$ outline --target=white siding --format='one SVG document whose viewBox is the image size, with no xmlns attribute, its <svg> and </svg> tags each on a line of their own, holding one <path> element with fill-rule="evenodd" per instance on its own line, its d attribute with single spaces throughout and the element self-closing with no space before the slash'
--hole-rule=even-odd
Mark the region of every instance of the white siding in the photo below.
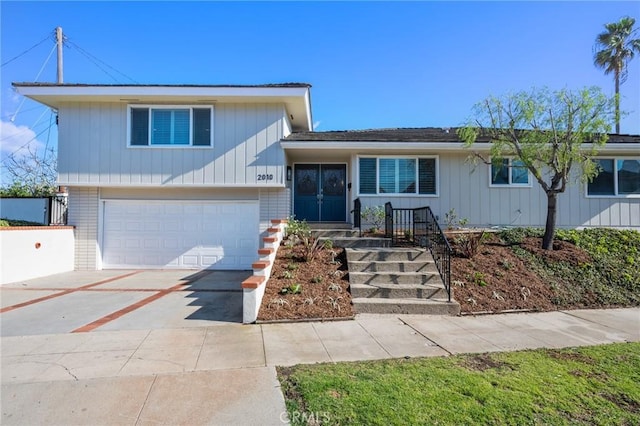
<svg viewBox="0 0 640 426">
<path fill-rule="evenodd" d="M 266 189 L 260 190 L 260 230 L 261 234 L 265 232 L 267 228 L 271 226 L 271 220 L 276 219 L 287 219 L 291 214 L 291 207 L 290 200 L 291 198 L 290 189 Z"/>
<path fill-rule="evenodd" d="M 259 186 L 284 186 L 284 154 L 279 142 L 284 135 L 287 120 L 283 105 L 259 104 L 219 104 L 214 106 L 214 135 L 212 148 L 189 148 L 127 147 L 127 105 L 123 103 L 86 103 L 64 103 L 59 111 L 59 185 L 117 186 L 122 185 L 153 186 L 213 186 L 234 185 Z M 273 179 L 257 181 L 257 176 L 262 174 L 273 175 Z"/>
<path fill-rule="evenodd" d="M 547 200 L 544 192 L 532 176 L 531 187 L 510 187 L 498 188 L 489 186 L 489 165 L 478 164 L 473 171 L 473 166 L 465 162 L 466 154 L 440 154 L 439 159 L 439 197 L 415 196 L 374 196 L 360 195 L 363 207 L 368 206 L 382 205 L 389 200 L 395 208 L 415 208 L 429 205 L 442 224 L 446 213 L 453 207 L 459 219 L 468 218 L 470 226 L 526 226 L 543 227 L 546 220 Z M 574 182 L 566 191 L 558 196 L 557 226 L 562 227 L 582 227 L 597 226 L 635 228 L 640 228 L 640 198 L 586 198 L 584 184 Z M 356 156 L 352 156 L 352 179 L 354 185 L 353 198 L 358 197 Z M 428 152 L 432 155 L 438 153 Z"/>
<path fill-rule="evenodd" d="M 97 188 L 93 188 L 69 187 L 68 224 L 75 227 L 75 259 L 74 266 L 76 270 L 95 270 L 97 267 L 98 241 L 98 209 L 99 205 Z"/>
</svg>

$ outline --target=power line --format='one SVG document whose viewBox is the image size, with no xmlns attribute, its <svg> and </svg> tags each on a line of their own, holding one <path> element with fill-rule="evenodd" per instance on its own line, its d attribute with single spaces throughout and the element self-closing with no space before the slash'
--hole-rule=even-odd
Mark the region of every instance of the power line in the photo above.
<svg viewBox="0 0 640 426">
<path fill-rule="evenodd" d="M 55 51 L 57 47 L 54 43 L 54 45 L 48 56 L 44 62 L 40 70 L 36 76 L 33 82 L 37 81 L 46 66 L 54 51 Z M 10 121 L 13 122 L 15 121 L 15 118 L 24 104 L 27 98 L 25 97 L 24 96 L 20 104 L 16 110 L 15 114 L 11 117 Z"/>
<path fill-rule="evenodd" d="M 71 45 L 74 47 L 82 54 L 104 72 L 117 82 L 120 82 L 114 76 L 103 68 L 100 64 L 119 74 L 134 83 L 138 83 L 137 81 L 115 68 L 93 55 L 89 52 L 81 47 L 76 43 L 67 38 L 65 38 L 69 45 Z"/>
<path fill-rule="evenodd" d="M 6 157 L 9 158 L 14 158 L 14 155 L 19 151 L 23 149 L 33 141 L 35 140 L 52 126 L 52 124 L 37 134 L 31 139 L 15 150 Z"/>
<path fill-rule="evenodd" d="M 27 53 L 40 45 L 51 38 L 51 36 L 49 35 L 31 47 L 24 51 L 18 55 L 5 62 L 0 65 L 0 67 L 3 67 L 8 64 L 19 58 Z"/>
</svg>

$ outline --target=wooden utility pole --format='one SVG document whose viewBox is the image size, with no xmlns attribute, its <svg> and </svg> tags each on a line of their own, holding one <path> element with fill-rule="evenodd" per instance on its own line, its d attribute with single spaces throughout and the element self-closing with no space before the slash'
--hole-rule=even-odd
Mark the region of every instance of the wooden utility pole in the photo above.
<svg viewBox="0 0 640 426">
<path fill-rule="evenodd" d="M 63 33 L 61 27 L 56 27 L 56 32 L 57 54 L 57 84 L 63 84 Z"/>
</svg>

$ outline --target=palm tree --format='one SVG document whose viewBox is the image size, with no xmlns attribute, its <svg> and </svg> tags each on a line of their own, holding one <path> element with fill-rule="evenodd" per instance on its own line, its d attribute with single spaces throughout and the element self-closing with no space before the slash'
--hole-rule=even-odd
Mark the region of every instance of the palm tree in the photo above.
<svg viewBox="0 0 640 426">
<path fill-rule="evenodd" d="M 627 63 L 634 57 L 636 52 L 640 53 L 640 38 L 633 38 L 637 33 L 638 30 L 633 28 L 636 20 L 630 17 L 622 17 L 619 22 L 605 24 L 606 31 L 597 35 L 594 51 L 594 64 L 598 67 L 604 69 L 604 75 L 614 73 L 616 101 L 615 99 L 616 129 L 616 133 L 620 134 L 620 105 L 619 94 L 620 84 L 625 82 L 627 75 Z"/>
</svg>

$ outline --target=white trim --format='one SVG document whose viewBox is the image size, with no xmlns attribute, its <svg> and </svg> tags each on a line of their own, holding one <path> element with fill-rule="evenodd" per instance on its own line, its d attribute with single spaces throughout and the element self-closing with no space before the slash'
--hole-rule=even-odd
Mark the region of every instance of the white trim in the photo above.
<svg viewBox="0 0 640 426">
<path fill-rule="evenodd" d="M 593 160 L 613 160 L 614 180 L 614 194 L 609 195 L 603 194 L 598 194 L 590 195 L 588 192 L 588 188 L 589 182 L 584 183 L 584 194 L 585 198 L 590 199 L 635 199 L 640 198 L 640 194 L 619 194 L 618 181 L 618 177 L 617 160 L 633 160 L 640 161 L 640 157 L 624 157 L 602 156 L 593 157 Z"/>
<path fill-rule="evenodd" d="M 532 188 L 532 176 L 531 172 L 527 168 L 527 180 L 528 180 L 526 184 L 512 182 L 512 174 L 511 172 L 514 167 L 515 166 L 511 166 L 512 160 L 517 159 L 516 157 L 512 156 L 501 156 L 496 158 L 507 159 L 509 162 L 508 166 L 507 166 L 509 170 L 508 177 L 509 182 L 505 184 L 496 184 L 492 182 L 492 171 L 493 163 L 489 164 L 488 166 L 489 188 Z"/>
<path fill-rule="evenodd" d="M 214 118 L 215 110 L 214 105 L 194 104 L 128 104 L 126 118 L 127 138 L 127 148 L 140 149 L 147 149 L 151 148 L 156 149 L 182 149 L 186 148 L 193 149 L 214 149 Z M 152 128 L 153 110 L 176 110 L 179 109 L 189 109 L 189 144 L 151 144 L 152 134 Z M 148 126 L 147 145 L 131 145 L 132 109 L 148 109 Z M 210 109 L 210 126 L 209 145 L 193 145 L 194 129 L 193 109 Z"/>
<path fill-rule="evenodd" d="M 410 197 L 408 198 L 418 197 L 435 198 L 439 197 L 440 180 L 439 159 L 439 155 L 375 155 L 365 154 L 356 156 L 356 180 L 357 185 L 355 193 L 357 197 L 363 196 L 366 197 Z M 435 179 L 436 177 L 435 193 L 422 194 L 418 192 L 412 193 L 379 193 L 379 158 L 400 159 L 416 159 L 416 174 L 415 179 L 416 187 L 416 191 L 419 191 L 419 164 L 417 160 L 422 159 L 435 159 Z M 360 193 L 360 177 L 359 162 L 360 158 L 376 158 L 376 194 Z"/>
<path fill-rule="evenodd" d="M 247 188 L 251 189 L 255 188 L 260 189 L 277 189 L 286 188 L 286 184 L 268 185 L 259 185 L 254 183 L 248 184 L 182 184 L 136 183 L 119 183 L 99 182 L 83 183 L 58 181 L 58 186 L 75 187 L 87 187 L 110 188 L 190 188 L 188 189 L 197 188 L 201 189 L 214 188 Z"/>
</svg>

